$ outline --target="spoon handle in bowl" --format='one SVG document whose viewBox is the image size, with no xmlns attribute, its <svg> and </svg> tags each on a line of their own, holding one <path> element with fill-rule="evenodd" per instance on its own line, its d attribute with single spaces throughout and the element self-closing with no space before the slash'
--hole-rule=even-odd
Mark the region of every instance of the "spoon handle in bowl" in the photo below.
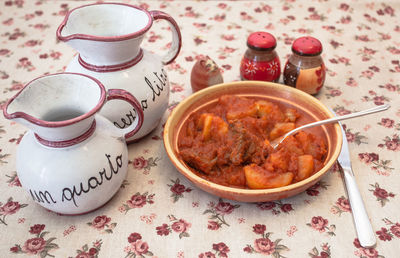
<svg viewBox="0 0 400 258">
<path fill-rule="evenodd" d="M 321 125 L 335 122 L 352 118 L 366 115 L 386 110 L 391 107 L 390 106 L 389 104 L 383 104 L 385 105 L 380 105 L 372 108 L 357 112 L 341 116 L 339 116 L 319 121 L 318 121 L 304 125 L 296 128 L 285 135 L 282 137 L 284 138 L 295 133 L 296 132 L 303 129 Z"/>
</svg>

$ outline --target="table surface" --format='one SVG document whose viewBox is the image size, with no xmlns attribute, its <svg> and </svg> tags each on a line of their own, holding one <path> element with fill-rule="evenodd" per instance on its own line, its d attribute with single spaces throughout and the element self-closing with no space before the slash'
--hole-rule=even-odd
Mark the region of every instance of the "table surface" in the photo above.
<svg viewBox="0 0 400 258">
<path fill-rule="evenodd" d="M 377 238 L 377 247 L 366 249 L 359 246 L 344 186 L 339 172 L 333 168 L 313 187 L 295 197 L 267 203 L 241 203 L 222 199 L 204 192 L 193 185 L 174 168 L 165 152 L 161 136 L 161 124 L 149 137 L 129 146 L 129 168 L 126 180 L 116 196 L 104 207 L 88 214 L 79 216 L 61 216 L 47 211 L 33 202 L 29 194 L 20 186 L 16 172 L 15 155 L 19 142 L 27 128 L 0 118 L 0 257 L 24 256 L 91 257 L 196 257 L 397 257 L 400 250 L 400 199 L 398 187 L 400 180 L 400 104 L 400 1 L 302 1 L 296 0 L 264 1 L 124 1 L 151 10 L 161 10 L 172 15 L 180 26 L 183 40 L 182 50 L 175 62 L 166 67 L 170 80 L 170 107 L 191 94 L 190 79 L 191 68 L 200 56 L 208 55 L 221 67 L 225 81 L 239 80 L 239 64 L 246 47 L 246 38 L 251 32 L 261 30 L 275 34 L 278 44 L 276 49 L 283 64 L 287 61 L 292 41 L 298 37 L 306 35 L 317 37 L 324 44 L 323 56 L 327 69 L 327 78 L 323 89 L 316 97 L 339 114 L 358 111 L 385 103 L 391 103 L 391 109 L 383 113 L 344 122 L 356 179 Z M 1 106 L 30 80 L 46 73 L 61 72 L 76 53 L 72 48 L 56 40 L 55 32 L 68 9 L 85 4 L 90 1 L 2 0 L 0 4 L 0 100 Z M 159 21 L 147 34 L 143 48 L 160 53 L 165 50 L 170 38 L 166 23 Z M 135 195 L 143 201 L 133 208 L 125 209 L 123 205 Z M 167 110 L 163 119 L 163 124 L 169 114 Z"/>
</svg>

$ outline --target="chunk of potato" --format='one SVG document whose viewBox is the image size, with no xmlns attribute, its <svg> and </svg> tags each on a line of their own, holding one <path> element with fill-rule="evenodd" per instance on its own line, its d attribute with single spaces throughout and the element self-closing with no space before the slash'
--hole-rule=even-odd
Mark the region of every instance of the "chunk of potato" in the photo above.
<svg viewBox="0 0 400 258">
<path fill-rule="evenodd" d="M 313 156 L 314 158 L 321 161 L 326 154 L 326 147 L 324 142 L 321 138 L 317 138 L 315 135 L 300 131 L 295 136 L 296 140 L 299 142 L 303 149 L 305 154 L 309 154 Z"/>
<path fill-rule="evenodd" d="M 300 115 L 298 113 L 295 109 L 289 108 L 285 111 L 285 116 L 287 121 L 291 122 L 295 122 Z"/>
<path fill-rule="evenodd" d="M 273 108 L 273 104 L 269 102 L 261 100 L 256 102 L 255 105 L 257 111 L 257 115 L 260 117 L 265 117 L 269 115 L 272 112 Z"/>
<path fill-rule="evenodd" d="M 273 140 L 281 136 L 294 129 L 295 129 L 295 124 L 291 122 L 286 122 L 288 123 L 276 123 L 274 127 L 270 133 L 269 138 L 270 136 L 270 140 Z"/>
<path fill-rule="evenodd" d="M 222 118 L 218 117 L 217 122 L 218 126 L 217 124 L 218 131 L 217 129 L 218 134 L 222 136 L 223 135 L 227 134 L 228 130 L 228 125 Z"/>
<path fill-rule="evenodd" d="M 267 163 L 270 163 L 273 167 L 275 172 L 277 170 L 283 171 L 286 171 L 288 168 L 288 157 L 284 152 L 280 151 L 278 151 L 270 154 L 267 160 Z"/>
<path fill-rule="evenodd" d="M 253 100 L 249 99 L 249 98 L 232 95 L 223 95 L 225 96 L 221 96 L 218 102 L 223 105 L 223 109 L 227 111 L 226 112 L 225 116 L 228 121 L 237 120 L 250 116 L 251 117 L 255 117 L 257 111 L 253 104 Z"/>
<path fill-rule="evenodd" d="M 252 165 L 245 166 L 244 169 L 247 186 L 252 189 L 263 189 L 280 187 L 288 185 L 293 181 L 294 174 L 290 172 L 282 173 L 277 174 L 271 173 L 259 166 L 255 164 L 250 164 Z"/>
<path fill-rule="evenodd" d="M 298 173 L 296 179 L 299 181 L 311 176 L 312 172 L 313 172 L 314 164 L 313 156 L 311 155 L 300 155 L 302 156 L 298 156 Z"/>
<path fill-rule="evenodd" d="M 223 119 L 218 116 L 217 116 L 210 114 L 206 113 L 201 115 L 199 120 L 198 127 L 202 129 L 202 137 L 203 141 L 206 141 L 210 139 L 213 133 L 216 133 L 221 136 L 227 133 L 228 131 L 228 125 Z"/>
<path fill-rule="evenodd" d="M 262 100 L 255 102 L 255 104 L 257 108 L 257 117 L 260 118 L 267 120 L 271 123 L 282 122 L 288 121 L 287 120 L 287 118 L 277 105 L 272 103 L 272 102 Z"/>
<path fill-rule="evenodd" d="M 202 131 L 202 136 L 203 140 L 208 140 L 210 138 L 211 128 L 212 121 L 213 119 L 213 115 L 203 114 L 200 119 L 201 122 L 203 122 Z"/>
</svg>

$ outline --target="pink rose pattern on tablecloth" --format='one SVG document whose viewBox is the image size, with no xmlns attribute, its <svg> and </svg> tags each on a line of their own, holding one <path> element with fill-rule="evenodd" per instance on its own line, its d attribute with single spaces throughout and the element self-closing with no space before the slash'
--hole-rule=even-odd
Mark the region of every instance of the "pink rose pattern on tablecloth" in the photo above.
<svg viewBox="0 0 400 258">
<path fill-rule="evenodd" d="M 64 237 L 74 232 L 75 230 L 76 232 L 76 226 L 74 225 L 70 225 L 68 228 L 63 231 L 63 235 Z"/>
<path fill-rule="evenodd" d="M 400 238 L 400 223 L 398 222 L 395 223 L 388 219 L 389 218 L 384 218 L 383 221 L 384 222 L 386 227 L 381 227 L 381 229 L 377 231 L 376 232 L 376 233 L 380 240 L 385 241 L 391 241 L 397 238 Z"/>
<path fill-rule="evenodd" d="M 281 239 L 277 239 L 273 242 L 270 238 L 272 232 L 266 232 L 266 225 L 262 224 L 255 224 L 253 227 L 253 232 L 256 234 L 262 236 L 254 240 L 254 244 L 253 245 L 247 244 L 243 249 L 244 252 L 249 253 L 258 253 L 264 255 L 271 255 L 271 256 L 280 258 L 281 257 L 286 257 L 281 254 L 281 252 L 289 251 L 290 249 L 286 246 L 282 244 L 278 244 L 283 240 Z"/>
<path fill-rule="evenodd" d="M 213 202 L 208 203 L 208 208 L 202 213 L 205 214 L 209 214 L 209 226 L 211 222 L 212 223 L 216 223 L 217 224 L 216 229 L 224 225 L 229 227 L 230 225 L 226 222 L 225 215 L 229 215 L 230 214 L 236 209 L 240 207 L 241 206 L 237 204 L 233 205 L 229 202 L 224 201 L 220 198 L 217 204 Z M 214 229 L 208 226 L 209 229 L 214 230 Z"/>
<path fill-rule="evenodd" d="M 157 166 L 157 162 L 161 159 L 157 157 L 153 158 L 153 157 L 146 159 L 142 156 L 136 158 L 135 158 L 134 157 L 133 161 L 129 161 L 129 163 L 132 163 L 133 168 L 137 170 L 143 170 L 144 175 L 145 174 L 149 174 L 150 171 L 152 167 L 156 167 Z"/>
<path fill-rule="evenodd" d="M 192 224 L 183 219 L 178 219 L 173 215 L 168 215 L 168 216 L 170 223 L 169 225 L 165 223 L 164 223 L 160 226 L 156 227 L 157 235 L 164 236 L 166 236 L 173 232 L 178 233 L 180 239 L 184 237 L 190 237 L 188 230 L 191 228 Z"/>
<path fill-rule="evenodd" d="M 399 21 L 400 5 L 399 1 L 343 1 L 339 0 L 325 1 L 283 0 L 275 1 L 144 1 L 120 0 L 151 10 L 160 10 L 171 14 L 180 26 L 183 37 L 182 50 L 175 62 L 165 67 L 169 77 L 171 93 L 167 114 L 151 135 L 129 147 L 129 173 L 116 196 L 104 207 L 90 214 L 69 218 L 61 217 L 36 205 L 21 184 L 15 166 L 16 150 L 27 128 L 0 118 L 0 194 L 3 198 L 0 205 L 0 242 L 7 247 L 0 251 L 0 257 L 8 257 L 15 253 L 38 256 L 74 257 L 80 253 L 82 257 L 106 255 L 104 250 L 112 250 L 116 257 L 134 257 L 158 255 L 158 257 L 239 257 L 252 256 L 319 257 L 396 257 L 400 235 L 400 222 L 397 215 L 400 202 L 398 187 L 400 163 L 398 156 L 400 148 L 400 109 L 398 102 L 400 95 L 400 25 Z M 373 248 L 360 248 L 354 229 L 349 202 L 336 164 L 322 180 L 296 197 L 275 201 L 251 204 L 240 203 L 215 197 L 200 190 L 178 173 L 169 160 L 162 145 L 162 134 L 167 115 L 178 103 L 191 94 L 190 73 L 195 61 L 207 55 L 217 62 L 226 82 L 239 80 L 239 64 L 246 47 L 246 36 L 257 30 L 269 31 L 277 38 L 276 50 L 282 63 L 286 62 L 293 40 L 301 36 L 310 35 L 319 38 L 324 46 L 322 56 L 327 67 L 326 83 L 317 97 L 339 116 L 385 103 L 391 104 L 391 109 L 383 113 L 344 122 L 357 181 L 379 243 Z M 0 5 L 0 107 L 29 81 L 43 74 L 63 71 L 75 53 L 69 46 L 56 40 L 55 32 L 68 10 L 90 1 L 4 0 Z M 170 47 L 170 30 L 165 22 L 157 20 L 144 39 L 142 47 L 160 54 Z M 86 241 L 76 244 L 77 237 Z M 129 238 L 128 242 L 112 240 Z M 95 245 L 94 239 L 103 239 Z M 47 238 L 47 232 L 51 232 L 51 238 Z"/>
<path fill-rule="evenodd" d="M 308 226 L 317 231 L 321 233 L 325 233 L 324 232 L 331 236 L 335 236 L 336 235 L 334 231 L 335 231 L 336 227 L 334 224 L 329 225 L 329 221 L 321 216 L 315 216 L 311 218 L 311 222 L 306 224 Z"/>
<path fill-rule="evenodd" d="M 166 184 L 170 187 L 171 195 L 172 198 L 174 203 L 178 201 L 179 199 L 184 197 L 183 193 L 187 192 L 188 193 L 192 191 L 192 189 L 181 184 L 179 178 L 175 179 L 177 180 L 169 180 L 173 183 L 171 184 Z"/>
<path fill-rule="evenodd" d="M 141 234 L 136 232 L 129 234 L 128 241 L 129 245 L 124 248 L 124 252 L 126 252 L 127 253 L 125 257 L 128 258 L 144 257 L 149 256 L 153 256 L 153 253 L 149 250 L 149 246 L 147 242 L 143 240 Z"/>
<path fill-rule="evenodd" d="M 9 197 L 11 198 L 8 198 L 7 202 L 3 204 L 3 203 L 0 202 L 0 224 L 7 225 L 5 226 L 9 225 L 6 223 L 6 217 L 17 213 L 19 210 L 28 206 L 28 204 L 22 204 L 17 201 L 13 201 L 13 197 Z"/>
<path fill-rule="evenodd" d="M 145 206 L 147 204 L 153 204 L 154 202 L 154 200 L 153 199 L 155 194 L 150 194 L 147 192 L 146 192 L 142 194 L 138 192 L 136 193 L 130 197 L 130 199 L 126 201 L 123 205 L 118 208 L 118 209 L 120 212 L 124 212 L 126 214 L 129 210 L 134 209 L 141 208 Z"/>
<path fill-rule="evenodd" d="M 4 164 L 9 163 L 6 161 L 6 157 L 7 158 L 11 155 L 9 154 L 2 154 L 1 151 L 2 153 L 2 149 L 0 149 L 0 164 Z"/>
<path fill-rule="evenodd" d="M 379 253 L 375 247 L 367 248 L 361 246 L 358 238 L 355 238 L 353 242 L 354 246 L 357 250 L 354 252 L 355 256 L 362 258 L 382 258 L 385 256 L 379 255 Z"/>
<path fill-rule="evenodd" d="M 346 197 L 342 196 L 340 198 L 339 197 L 333 206 L 332 205 L 331 212 L 334 214 L 338 214 L 340 217 L 343 212 L 351 212 L 350 203 L 348 199 Z"/>
<path fill-rule="evenodd" d="M 197 256 L 200 258 L 214 258 L 219 257 L 224 258 L 228 257 L 228 254 L 230 251 L 229 247 L 224 243 L 222 242 L 215 244 L 212 245 L 212 251 L 209 251 L 201 253 Z"/>
<path fill-rule="evenodd" d="M 98 258 L 101 249 L 102 243 L 102 239 L 94 241 L 90 247 L 88 244 L 83 245 L 80 249 L 76 250 L 77 255 L 75 256 L 71 256 L 68 258 L 74 258 L 72 257 L 79 258 Z"/>
<path fill-rule="evenodd" d="M 279 200 L 281 201 L 274 201 L 258 203 L 255 205 L 261 210 L 271 210 L 271 211 L 273 215 L 277 215 L 281 213 L 281 212 L 288 213 L 289 213 L 294 210 L 291 203 L 283 203 L 283 201 Z M 310 188 L 311 189 L 316 187 L 315 185 Z"/>
<path fill-rule="evenodd" d="M 30 238 L 22 245 L 16 244 L 10 248 L 10 253 L 21 253 L 29 255 L 36 255 L 40 257 L 46 257 L 48 256 L 53 257 L 55 256 L 49 253 L 54 250 L 59 248 L 58 244 L 52 242 L 57 239 L 54 237 L 48 238 L 47 241 L 44 237 L 50 232 L 42 231 L 46 228 L 44 224 L 36 224 L 31 226 L 29 232 L 31 234 L 35 237 Z"/>
<path fill-rule="evenodd" d="M 321 251 L 320 251 L 315 247 L 308 253 L 311 258 L 330 258 L 331 256 L 330 247 L 327 243 L 323 243 L 321 246 Z"/>
<path fill-rule="evenodd" d="M 21 187 L 21 182 L 20 184 L 19 178 L 16 172 L 14 172 L 10 175 L 5 175 L 10 179 L 7 180 L 8 186 L 12 186 Z"/>
<path fill-rule="evenodd" d="M 371 165 L 371 170 L 375 171 L 378 175 L 382 175 L 389 176 L 390 174 L 394 169 L 392 166 L 392 160 L 386 160 L 380 159 L 379 154 L 375 153 L 359 153 L 358 156 L 361 161 L 368 165 Z"/>
<path fill-rule="evenodd" d="M 309 196 L 317 196 L 321 193 L 320 192 L 322 189 L 327 190 L 329 185 L 325 182 L 326 181 L 321 180 L 314 185 L 307 189 L 306 192 Z"/>
<path fill-rule="evenodd" d="M 373 184 L 375 185 L 371 184 L 369 185 L 373 188 L 370 190 L 377 199 L 381 204 L 381 206 L 384 206 L 390 199 L 388 198 L 394 198 L 395 196 L 395 194 L 384 189 L 380 187 L 378 183 Z"/>
<path fill-rule="evenodd" d="M 87 225 L 103 233 L 113 233 L 113 229 L 118 225 L 115 222 L 111 223 L 111 218 L 106 216 L 107 215 L 103 215 L 99 216 L 96 216 L 92 221 L 87 223 Z"/>
</svg>

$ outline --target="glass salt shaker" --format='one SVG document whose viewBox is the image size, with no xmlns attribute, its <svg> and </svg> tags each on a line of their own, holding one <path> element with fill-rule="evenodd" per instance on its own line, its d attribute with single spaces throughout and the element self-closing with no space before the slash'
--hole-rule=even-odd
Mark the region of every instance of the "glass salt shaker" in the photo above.
<svg viewBox="0 0 400 258">
<path fill-rule="evenodd" d="M 325 81 L 326 69 L 322 57 L 320 56 L 322 52 L 322 45 L 320 41 L 313 37 L 307 36 L 305 37 L 301 37 L 295 40 L 292 45 L 292 54 L 289 58 L 284 68 L 283 76 L 284 84 L 294 87 L 310 94 L 317 94 L 322 87 Z"/>
<path fill-rule="evenodd" d="M 240 68 L 240 72 L 241 80 L 253 80 L 266 81 L 277 82 L 279 79 L 281 71 L 280 68 L 280 61 L 278 56 L 275 50 L 276 44 L 276 40 L 274 36 L 270 33 L 264 32 L 258 31 L 260 32 L 255 32 L 249 35 L 247 41 L 247 49 L 241 61 Z"/>
</svg>

